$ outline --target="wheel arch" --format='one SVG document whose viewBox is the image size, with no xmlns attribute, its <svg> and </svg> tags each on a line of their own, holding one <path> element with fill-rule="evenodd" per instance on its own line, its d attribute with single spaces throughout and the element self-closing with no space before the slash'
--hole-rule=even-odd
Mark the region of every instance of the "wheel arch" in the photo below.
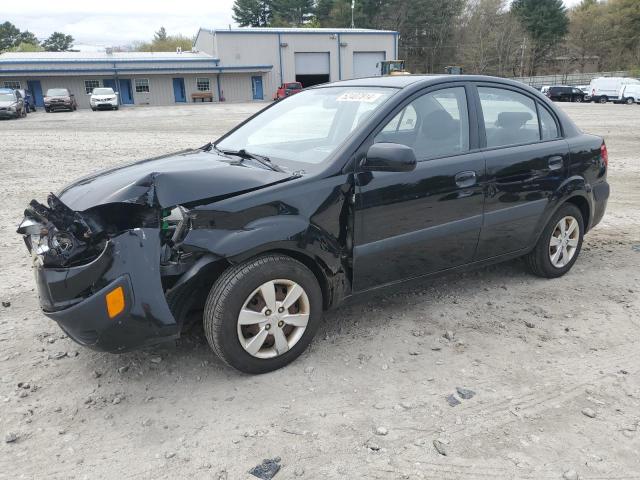
<svg viewBox="0 0 640 480">
<path fill-rule="evenodd" d="M 577 194 L 572 196 L 568 198 L 558 206 L 559 209 L 562 204 L 569 203 L 574 204 L 580 211 L 582 215 L 584 228 L 586 233 L 589 228 L 591 216 L 591 207 L 588 201 L 585 196 Z"/>
</svg>

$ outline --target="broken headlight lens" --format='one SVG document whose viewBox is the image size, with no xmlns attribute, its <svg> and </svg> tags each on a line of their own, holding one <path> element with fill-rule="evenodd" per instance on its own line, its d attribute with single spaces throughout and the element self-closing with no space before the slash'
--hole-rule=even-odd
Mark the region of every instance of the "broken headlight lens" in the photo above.
<svg viewBox="0 0 640 480">
<path fill-rule="evenodd" d="M 59 231 L 51 231 L 46 227 L 40 223 L 32 219 L 26 218 L 20 225 L 17 232 L 23 234 L 25 242 L 33 258 L 43 260 L 45 256 L 67 256 L 77 247 L 84 244 L 74 239 L 73 235 L 67 232 Z"/>
</svg>

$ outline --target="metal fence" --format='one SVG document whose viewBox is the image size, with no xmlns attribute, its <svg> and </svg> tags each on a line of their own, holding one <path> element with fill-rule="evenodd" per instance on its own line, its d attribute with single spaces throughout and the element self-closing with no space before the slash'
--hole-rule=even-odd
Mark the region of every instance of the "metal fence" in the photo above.
<svg viewBox="0 0 640 480">
<path fill-rule="evenodd" d="M 582 73 L 561 74 L 526 77 L 514 77 L 511 79 L 524 83 L 533 87 L 541 87 L 546 85 L 550 86 L 555 85 L 566 85 L 570 86 L 587 85 L 590 83 L 593 78 L 604 77 L 628 77 L 633 75 L 628 71 L 614 71 L 612 72 Z"/>
</svg>

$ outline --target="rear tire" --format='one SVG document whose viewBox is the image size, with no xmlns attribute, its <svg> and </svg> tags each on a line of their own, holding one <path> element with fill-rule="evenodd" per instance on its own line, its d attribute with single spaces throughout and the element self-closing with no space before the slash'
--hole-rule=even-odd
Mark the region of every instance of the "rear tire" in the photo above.
<svg viewBox="0 0 640 480">
<path fill-rule="evenodd" d="M 283 367 L 298 357 L 310 343 L 319 325 L 322 312 L 322 293 L 315 276 L 306 266 L 290 257 L 278 254 L 261 256 L 226 270 L 214 284 L 206 301 L 203 318 L 204 330 L 209 344 L 222 361 L 244 373 L 259 374 L 269 372 Z M 295 295 L 295 301 L 288 307 L 284 306 L 289 294 Z M 250 346 L 253 340 L 258 341 L 256 350 Z M 275 293 L 268 299 L 270 291 Z"/>
<path fill-rule="evenodd" d="M 570 270 L 577 259 L 581 249 L 584 233 L 584 222 L 581 211 L 574 205 L 570 203 L 564 203 L 550 219 L 544 229 L 535 247 L 525 258 L 526 263 L 533 274 L 546 278 L 556 278 L 565 274 Z M 560 231 L 562 223 L 570 227 L 566 229 L 567 235 Z M 571 231 L 572 220 L 578 223 L 575 229 Z"/>
<path fill-rule="evenodd" d="M 625 103 L 628 105 L 631 105 L 635 103 L 635 99 L 631 97 L 629 97 L 625 99 Z"/>
<path fill-rule="evenodd" d="M 608 97 L 606 96 L 602 96 L 598 98 L 599 103 L 604 104 L 608 102 Z"/>
</svg>

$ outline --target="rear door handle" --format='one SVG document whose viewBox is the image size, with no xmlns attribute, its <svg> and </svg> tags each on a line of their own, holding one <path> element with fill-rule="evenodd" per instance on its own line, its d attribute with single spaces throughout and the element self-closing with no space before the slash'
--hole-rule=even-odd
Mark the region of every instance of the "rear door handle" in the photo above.
<svg viewBox="0 0 640 480">
<path fill-rule="evenodd" d="M 475 171 L 465 171 L 455 174 L 455 182 L 458 187 L 463 188 L 467 188 L 472 186 L 476 184 L 477 180 Z"/>
<path fill-rule="evenodd" d="M 559 156 L 551 156 L 548 161 L 548 165 L 550 170 L 557 170 L 562 168 L 563 166 L 563 157 Z"/>
</svg>

